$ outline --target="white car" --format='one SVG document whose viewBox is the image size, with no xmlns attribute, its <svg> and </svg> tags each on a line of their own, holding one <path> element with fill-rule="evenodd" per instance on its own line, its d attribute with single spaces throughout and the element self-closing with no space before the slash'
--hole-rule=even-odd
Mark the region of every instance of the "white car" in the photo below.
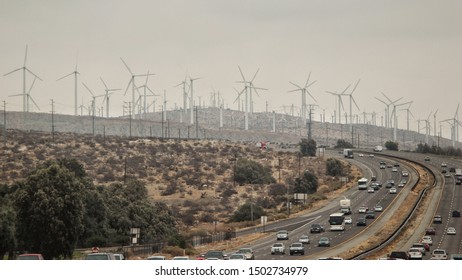
<svg viewBox="0 0 462 280">
<path fill-rule="evenodd" d="M 443 249 L 436 249 L 434 250 L 433 250 L 431 259 L 434 260 L 446 260 L 447 258 L 447 254 L 445 250 Z"/>
<path fill-rule="evenodd" d="M 409 252 L 409 258 L 412 259 L 417 259 L 421 260 L 423 256 L 423 255 L 420 249 L 418 248 L 410 248 L 408 254 Z"/>
<path fill-rule="evenodd" d="M 447 232 L 448 235 L 455 235 L 456 233 L 456 229 L 453 227 L 448 227 Z"/>
<path fill-rule="evenodd" d="M 392 168 L 392 172 L 398 172 L 398 168 L 394 167 Z"/>
<path fill-rule="evenodd" d="M 308 235 L 303 235 L 299 238 L 299 242 L 303 244 L 308 244 L 310 243 L 310 239 L 309 239 Z"/>
<path fill-rule="evenodd" d="M 441 167 L 447 167 L 447 163 L 443 162 L 441 163 Z"/>
<path fill-rule="evenodd" d="M 344 220 L 345 224 L 352 224 L 352 218 L 350 216 L 347 216 L 347 218 L 346 216 Z"/>
<path fill-rule="evenodd" d="M 432 237 L 427 235 L 425 236 L 423 236 L 421 242 L 422 243 L 430 245 L 432 245 L 433 241 L 432 242 Z"/>
<path fill-rule="evenodd" d="M 365 156 L 361 153 L 357 155 L 360 157 L 362 157 Z"/>
<path fill-rule="evenodd" d="M 234 253 L 235 254 L 231 254 L 229 258 L 229 260 L 247 260 L 246 256 L 244 254 Z"/>
<path fill-rule="evenodd" d="M 274 243 L 271 248 L 271 255 L 278 254 L 285 254 L 285 247 L 283 243 Z"/>
<path fill-rule="evenodd" d="M 364 206 L 360 206 L 362 207 L 359 207 L 358 212 L 361 213 L 366 213 L 368 211 L 368 207 Z"/>
<path fill-rule="evenodd" d="M 289 235 L 287 230 L 281 230 L 277 232 L 277 240 L 287 240 L 289 239 Z"/>
<path fill-rule="evenodd" d="M 368 194 L 369 193 L 374 193 L 375 192 L 374 188 L 370 187 L 367 189 Z"/>
<path fill-rule="evenodd" d="M 374 206 L 374 211 L 377 212 L 382 212 L 383 211 L 383 207 L 381 205 L 378 205 Z"/>
<path fill-rule="evenodd" d="M 187 256 L 176 256 L 171 259 L 173 260 L 189 260 L 189 257 Z"/>
<path fill-rule="evenodd" d="M 396 194 L 397 193 L 397 189 L 393 187 L 391 189 L 390 187 L 389 193 L 392 194 Z"/>
<path fill-rule="evenodd" d="M 408 177 L 409 175 L 408 171 L 407 170 L 403 170 L 402 172 L 402 176 L 404 177 Z"/>
</svg>

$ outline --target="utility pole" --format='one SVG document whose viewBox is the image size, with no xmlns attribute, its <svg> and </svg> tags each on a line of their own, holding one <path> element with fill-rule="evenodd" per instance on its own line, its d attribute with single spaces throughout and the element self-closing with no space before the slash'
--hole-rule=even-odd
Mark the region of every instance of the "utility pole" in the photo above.
<svg viewBox="0 0 462 280">
<path fill-rule="evenodd" d="M 51 99 L 52 104 L 50 105 L 52 105 L 52 109 L 51 113 L 53 114 L 51 114 L 52 118 L 51 120 L 52 122 L 51 126 L 52 132 L 52 139 L 53 143 L 55 139 L 54 136 L 54 101 L 55 100 Z"/>
<path fill-rule="evenodd" d="M 195 112 L 196 122 L 195 127 L 196 125 L 196 139 L 199 139 L 199 133 L 198 128 L 199 130 L 198 124 L 199 126 L 198 121 L 198 107 L 196 106 L 194 106 Z"/>
<path fill-rule="evenodd" d="M 4 144 L 6 144 L 6 101 L 3 101 L 3 106 L 4 110 L 3 115 L 4 113 L 3 128 L 3 136 Z"/>
<path fill-rule="evenodd" d="M 131 102 L 129 102 L 129 138 L 131 138 L 132 134 L 132 121 Z M 125 181 L 125 178 L 124 179 Z"/>
</svg>

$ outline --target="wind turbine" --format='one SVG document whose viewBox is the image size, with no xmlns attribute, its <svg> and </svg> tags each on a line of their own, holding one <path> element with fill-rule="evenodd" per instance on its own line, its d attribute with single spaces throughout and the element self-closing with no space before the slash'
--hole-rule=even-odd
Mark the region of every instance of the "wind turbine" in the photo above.
<svg viewBox="0 0 462 280">
<path fill-rule="evenodd" d="M 436 128 L 437 130 L 436 119 L 436 115 L 438 111 L 438 108 L 433 115 L 434 121 L 434 134 L 435 138 L 437 135 Z"/>
<path fill-rule="evenodd" d="M 30 93 L 34 85 L 37 78 L 35 76 L 34 79 L 27 93 L 25 94 L 20 94 L 10 95 L 10 97 L 19 96 L 26 96 L 26 104 L 27 112 L 31 111 L 30 110 L 30 105 L 29 100 L 30 102 L 31 100 L 38 110 L 40 110 L 40 109 L 34 100 L 31 96 Z"/>
<path fill-rule="evenodd" d="M 401 109 L 407 112 L 407 131 L 409 131 L 409 126 L 410 114 L 413 118 L 414 117 L 411 111 L 410 112 L 410 108 L 412 104 L 411 102 L 408 107 L 405 109 Z"/>
<path fill-rule="evenodd" d="M 95 102 L 96 98 L 102 97 L 106 96 L 104 94 L 102 95 L 95 96 L 94 94 L 86 84 L 82 82 L 82 83 L 84 86 L 92 96 L 92 105 L 91 103 L 92 116 L 95 116 Z"/>
<path fill-rule="evenodd" d="M 449 124 L 452 120 L 452 137 L 453 147 L 455 147 L 455 142 L 457 141 L 458 143 L 459 139 L 458 140 L 459 133 L 458 126 L 462 126 L 458 119 L 458 112 L 460 104 L 458 104 L 456 111 L 453 117 L 454 118 L 444 120 L 440 122 L 449 122 Z"/>
<path fill-rule="evenodd" d="M 28 68 L 26 66 L 27 58 L 28 46 L 26 45 L 24 62 L 23 66 L 7 73 L 2 76 L 6 76 L 20 70 L 22 70 L 23 74 L 23 110 L 24 112 L 28 111 L 28 94 L 26 91 L 26 71 L 33 76 L 41 81 L 43 80 Z"/>
<path fill-rule="evenodd" d="M 357 87 L 360 81 L 360 78 L 358 81 L 350 93 L 351 94 L 343 94 L 341 95 L 349 96 L 350 102 L 349 100 L 350 110 L 350 126 L 352 129 L 353 121 L 352 104 L 353 102 L 358 110 L 360 110 L 360 109 L 355 100 L 353 97 L 353 94 Z"/>
<path fill-rule="evenodd" d="M 393 129 L 394 127 L 393 134 L 393 141 L 395 141 L 396 143 L 397 137 L 397 119 L 396 108 L 400 106 L 403 106 L 408 104 L 412 104 L 413 101 L 411 101 L 399 104 L 394 104 L 399 100 L 403 98 L 400 98 L 392 103 L 393 107 L 393 110 L 392 115 L 394 120 L 393 121 Z"/>
<path fill-rule="evenodd" d="M 115 91 L 122 90 L 120 89 L 109 89 L 107 85 L 101 77 L 100 78 L 100 79 L 105 87 L 105 94 L 103 100 L 103 105 L 105 101 L 106 103 L 106 117 L 109 118 L 109 107 L 110 109 L 109 102 L 109 96 L 115 93 L 113 92 Z"/>
<path fill-rule="evenodd" d="M 143 88 L 143 115 L 145 116 L 147 112 L 147 97 L 148 95 L 153 96 L 157 96 L 150 88 L 147 84 L 148 84 L 149 72 L 149 70 L 148 70 L 146 78 L 144 85 L 138 87 L 138 89 L 141 88 Z M 148 91 L 152 94 L 148 94 L 147 92 Z"/>
<path fill-rule="evenodd" d="M 287 92 L 289 92 L 300 91 L 302 95 L 301 107 L 301 117 L 303 121 L 303 124 L 306 124 L 306 114 L 307 110 L 306 97 L 306 93 L 307 93 L 312 97 L 315 102 L 318 102 L 308 90 L 309 87 L 317 81 L 314 81 L 310 83 L 309 83 L 311 72 L 310 72 L 307 79 L 304 87 L 303 88 L 296 84 L 290 81 L 288 82 L 290 83 L 296 87 L 298 88 L 290 91 Z"/>
<path fill-rule="evenodd" d="M 154 75 L 156 74 L 134 74 L 129 67 L 125 61 L 121 58 L 120 58 L 123 63 L 131 75 L 131 79 L 130 79 L 126 89 L 124 95 L 126 94 L 131 84 L 132 88 L 132 102 L 131 106 L 132 106 L 131 110 L 132 114 L 135 114 L 135 111 L 134 111 L 136 107 L 135 100 L 135 90 L 139 92 L 138 89 L 135 84 L 135 78 L 138 77 L 143 77 L 147 76 Z"/>
<path fill-rule="evenodd" d="M 69 76 L 74 75 L 74 94 L 75 112 L 76 117 L 78 114 L 78 100 L 77 102 L 78 96 L 78 75 L 80 74 L 77 70 L 77 61 L 75 67 L 74 71 L 56 80 L 57 81 L 61 80 Z"/>
<path fill-rule="evenodd" d="M 339 123 L 341 123 L 341 117 L 342 119 L 341 112 L 341 108 L 344 108 L 341 96 L 346 94 L 345 93 L 351 85 L 348 85 L 343 91 L 343 92 L 339 94 L 335 92 L 327 91 L 326 92 L 333 95 L 338 97 L 338 109 Z"/>
<path fill-rule="evenodd" d="M 186 115 L 187 111 L 187 104 L 188 94 L 186 88 L 188 85 L 187 80 L 187 76 L 186 74 L 184 81 L 180 82 L 180 83 L 174 87 L 177 87 L 181 85 L 183 86 L 183 110 Z"/>
</svg>

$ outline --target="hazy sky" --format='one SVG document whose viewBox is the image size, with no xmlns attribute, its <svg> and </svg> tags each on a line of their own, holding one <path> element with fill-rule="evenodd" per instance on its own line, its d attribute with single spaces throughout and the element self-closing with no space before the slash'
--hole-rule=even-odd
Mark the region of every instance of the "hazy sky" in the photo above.
<svg viewBox="0 0 462 280">
<path fill-rule="evenodd" d="M 373 97 L 383 98 L 382 91 L 393 100 L 403 97 L 400 102 L 414 101 L 410 109 L 414 116 L 411 126 L 417 128 L 416 119 L 424 119 L 438 108 L 437 120 L 452 118 L 458 103 L 462 101 L 462 1 L 399 0 L 375 1 L 370 0 L 338 1 L 319 0 L 279 1 L 261 0 L 255 1 L 183 0 L 155 1 L 151 0 L 117 1 L 82 0 L 76 1 L 50 0 L 0 0 L 0 101 L 7 101 L 7 110 L 22 111 L 22 97 L 8 97 L 22 92 L 22 71 L 6 76 L 2 75 L 23 66 L 26 43 L 28 47 L 27 67 L 44 80 L 36 82 L 30 94 L 38 104 L 41 112 L 51 112 L 51 99 L 55 100 L 57 113 L 74 114 L 74 77 L 56 81 L 60 77 L 73 72 L 78 61 L 79 80 L 85 82 L 95 94 L 104 94 L 104 88 L 99 78 L 103 77 L 109 87 L 123 89 L 111 97 L 111 116 L 122 115 L 122 103 L 131 100 L 131 91 L 124 95 L 130 76 L 120 59 L 124 59 L 135 74 L 150 72 L 157 75 L 150 77 L 149 87 L 159 92 L 167 91 L 168 108 L 182 105 L 182 89 L 173 87 L 181 82 L 186 74 L 203 78 L 194 82 L 195 95 L 209 103 L 212 87 L 223 94 L 226 107 L 237 108 L 235 88 L 241 90 L 239 65 L 249 80 L 260 67 L 254 85 L 268 89 L 255 96 L 255 111 L 264 111 L 267 100 L 271 111 L 283 112 L 283 105 L 301 106 L 300 94 L 286 92 L 295 88 L 288 81 L 304 84 L 309 73 L 316 83 L 310 88 L 319 105 L 315 113 L 316 120 L 324 108 L 328 122 L 335 108 L 334 97 L 324 91 L 340 91 L 362 79 L 353 96 L 362 111 L 384 113 L 384 105 Z M 90 104 L 91 96 L 79 82 L 79 103 Z M 405 128 L 405 111 L 400 111 L 400 127 Z M 349 102 L 344 98 L 344 110 L 349 110 Z M 26 82 L 29 87 L 33 77 L 29 75 Z M 450 138 L 446 124 L 443 132 Z M 162 101 L 157 101 L 157 111 Z M 96 103 L 101 106 L 101 99 Z"/>
</svg>

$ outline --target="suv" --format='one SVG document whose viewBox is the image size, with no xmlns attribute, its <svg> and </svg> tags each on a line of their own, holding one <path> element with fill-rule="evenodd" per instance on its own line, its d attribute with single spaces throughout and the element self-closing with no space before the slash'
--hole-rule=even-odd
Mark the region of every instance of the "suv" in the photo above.
<svg viewBox="0 0 462 280">
<path fill-rule="evenodd" d="M 433 219 L 433 223 L 436 224 L 440 224 L 442 223 L 442 219 L 441 215 L 435 215 Z"/>
<path fill-rule="evenodd" d="M 85 260 L 116 260 L 114 254 L 110 253 L 89 253 L 85 258 Z"/>
<path fill-rule="evenodd" d="M 431 259 L 434 260 L 446 260 L 447 258 L 447 254 L 445 250 L 443 249 L 436 249 L 434 250 L 433 250 Z"/>
<path fill-rule="evenodd" d="M 311 226 L 310 233 L 319 233 L 324 232 L 324 228 L 319 224 L 312 224 Z"/>
<path fill-rule="evenodd" d="M 305 255 L 305 249 L 302 243 L 296 242 L 298 243 L 292 243 L 289 248 L 289 251 L 290 255 L 297 254 Z"/>
<path fill-rule="evenodd" d="M 213 251 L 208 251 L 205 255 L 205 259 L 219 259 L 223 260 L 227 258 L 227 255 L 222 251 L 215 251 L 211 250 Z"/>
<path fill-rule="evenodd" d="M 366 219 L 375 219 L 375 215 L 374 211 L 367 211 L 367 212 L 365 216 Z"/>
<path fill-rule="evenodd" d="M 276 235 L 278 241 L 279 240 L 287 240 L 289 239 L 289 235 L 287 230 L 281 230 L 279 231 L 278 231 Z"/>
<path fill-rule="evenodd" d="M 271 255 L 278 254 L 285 254 L 285 247 L 283 243 L 274 243 L 271 248 Z"/>
<path fill-rule="evenodd" d="M 453 210 L 452 213 L 452 217 L 461 217 L 460 211 L 456 210 Z"/>
</svg>

